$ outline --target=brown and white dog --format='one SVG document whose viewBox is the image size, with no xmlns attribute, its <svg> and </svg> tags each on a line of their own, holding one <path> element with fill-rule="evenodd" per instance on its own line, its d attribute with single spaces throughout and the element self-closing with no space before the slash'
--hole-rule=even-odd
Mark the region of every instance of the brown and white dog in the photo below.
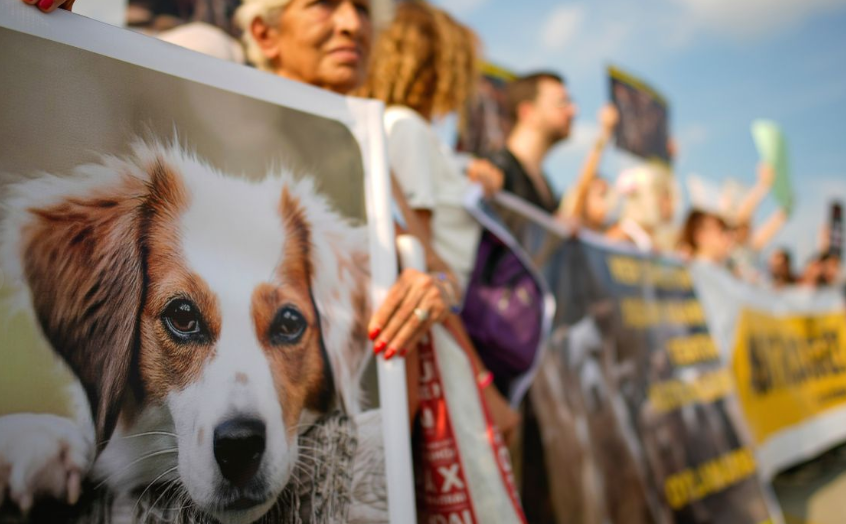
<svg viewBox="0 0 846 524">
<path fill-rule="evenodd" d="M 369 351 L 365 331 L 368 310 L 367 239 L 364 228 L 350 225 L 315 190 L 311 181 L 277 173 L 258 183 L 223 175 L 174 143 L 169 145 L 136 143 L 129 158 L 104 157 L 100 163 L 78 167 L 70 178 L 45 175 L 14 185 L 8 193 L 2 233 L 2 266 L 11 282 L 21 282 L 21 303 L 31 312 L 47 341 L 78 377 L 88 409 L 76 422 L 49 415 L 24 414 L 0 417 L 0 495 L 5 487 L 18 504 L 27 507 L 40 492 L 75 500 L 80 474 L 105 483 L 115 494 L 128 493 L 156 482 L 179 481 L 198 509 L 225 523 L 252 522 L 267 512 L 290 479 L 298 457 L 297 436 L 329 410 L 339 407 L 354 415 L 359 409 L 359 380 Z"/>
</svg>

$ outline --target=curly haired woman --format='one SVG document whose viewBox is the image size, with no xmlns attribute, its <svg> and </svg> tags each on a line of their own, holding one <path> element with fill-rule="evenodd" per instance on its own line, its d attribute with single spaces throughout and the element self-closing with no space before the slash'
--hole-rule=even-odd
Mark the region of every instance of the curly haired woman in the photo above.
<svg viewBox="0 0 846 524">
<path fill-rule="evenodd" d="M 475 220 L 465 211 L 463 203 L 470 184 L 479 181 L 489 195 L 498 191 L 503 185 L 503 173 L 485 160 L 474 160 L 469 164 L 466 178 L 448 146 L 441 142 L 431 125 L 433 121 L 454 112 L 461 113 L 474 90 L 477 75 L 476 62 L 475 35 L 467 28 L 457 23 L 444 12 L 422 2 L 408 2 L 398 5 L 393 23 L 383 31 L 375 44 L 368 78 L 358 95 L 383 100 L 387 107 L 385 118 L 390 166 L 408 203 L 423 225 L 425 235 L 437 253 L 449 266 L 463 290 L 472 270 L 481 230 Z"/>
<path fill-rule="evenodd" d="M 417 233 L 449 267 L 462 289 L 466 286 L 474 263 L 482 229 L 465 209 L 463 203 L 470 184 L 474 182 L 480 183 L 489 195 L 502 188 L 503 173 L 487 161 L 474 159 L 468 166 L 466 178 L 448 147 L 440 141 L 431 124 L 433 120 L 453 112 L 461 113 L 475 88 L 476 70 L 476 37 L 469 29 L 457 23 L 444 12 L 423 2 L 407 2 L 398 4 L 393 22 L 383 31 L 374 46 L 368 77 L 358 95 L 383 100 L 387 107 L 385 119 L 390 167 L 404 197 L 397 200 L 407 202 L 421 230 Z M 517 424 L 519 419 L 495 387 L 485 387 L 483 392 L 498 426 L 507 435 Z M 471 346 L 457 317 L 452 317 L 453 332 L 461 333 L 467 346 Z M 474 350 L 468 350 L 468 356 L 480 370 L 486 368 Z"/>
</svg>

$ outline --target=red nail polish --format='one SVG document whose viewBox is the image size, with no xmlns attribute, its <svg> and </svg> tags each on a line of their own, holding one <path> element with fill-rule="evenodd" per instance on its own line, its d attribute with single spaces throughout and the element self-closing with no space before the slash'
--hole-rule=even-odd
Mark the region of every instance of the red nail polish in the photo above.
<svg viewBox="0 0 846 524">
<path fill-rule="evenodd" d="M 388 360 L 392 358 L 397 352 L 397 350 L 393 348 L 388 348 L 384 356 L 386 360 Z"/>
<path fill-rule="evenodd" d="M 399 350 L 399 356 L 404 358 L 408 353 L 408 349 L 407 348 L 403 348 Z"/>
<path fill-rule="evenodd" d="M 374 346 L 374 353 L 378 353 L 385 349 L 387 345 L 387 343 L 383 341 L 378 341 Z"/>
<path fill-rule="evenodd" d="M 47 10 L 51 8 L 53 4 L 53 0 L 40 0 L 38 3 L 38 7 L 42 10 Z"/>
<path fill-rule="evenodd" d="M 372 341 L 376 339 L 379 335 L 381 332 L 381 328 L 377 327 L 372 329 L 369 333 L 369 339 Z"/>
</svg>

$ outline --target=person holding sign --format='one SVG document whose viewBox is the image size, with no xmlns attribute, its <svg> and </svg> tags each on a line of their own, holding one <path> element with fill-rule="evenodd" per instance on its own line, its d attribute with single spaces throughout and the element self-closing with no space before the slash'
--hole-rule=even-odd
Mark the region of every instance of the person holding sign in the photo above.
<svg viewBox="0 0 846 524">
<path fill-rule="evenodd" d="M 581 226 L 594 231 L 603 231 L 606 226 L 605 222 L 610 210 L 609 200 L 610 188 L 608 181 L 599 176 L 599 167 L 604 149 L 611 138 L 619 121 L 619 113 L 613 104 L 608 104 L 600 110 L 598 117 L 601 126 L 599 135 L 590 151 L 571 197 L 565 201 L 564 217 L 575 219 Z"/>
<path fill-rule="evenodd" d="M 724 220 L 717 214 L 702 210 L 694 209 L 689 213 L 682 230 L 679 243 L 683 251 L 690 254 L 693 258 L 719 265 L 726 264 L 733 245 L 730 229 Z"/>
<path fill-rule="evenodd" d="M 236 20 L 243 29 L 248 59 L 260 68 L 284 77 L 346 95 L 362 84 L 366 77 L 373 35 L 369 0 L 343 0 L 316 3 L 305 0 L 245 0 L 236 13 Z M 381 306 L 374 314 L 368 330 L 378 352 L 389 358 L 412 349 L 434 323 L 443 321 L 449 313 L 449 297 L 435 276 L 410 269 L 405 269 Z"/>
<path fill-rule="evenodd" d="M 675 237 L 675 229 L 672 224 L 678 199 L 676 185 L 671 172 L 662 164 L 653 162 L 625 170 L 617 178 L 616 189 L 622 200 L 620 220 L 608 229 L 605 235 L 608 239 L 635 245 L 640 251 L 670 251 L 672 242 L 669 237 Z"/>
<path fill-rule="evenodd" d="M 305 0 L 246 0 L 236 14 L 236 20 L 243 29 L 248 58 L 270 72 L 346 95 L 362 85 L 367 75 L 373 34 L 369 0 L 340 0 L 316 3 Z M 447 323 L 453 331 L 464 333 L 460 320 L 450 312 L 457 292 L 437 274 L 446 273 L 451 269 L 438 255 L 426 233 L 426 227 L 414 213 L 402 213 L 409 233 L 420 239 L 427 253 L 427 263 L 433 274 L 405 268 L 382 304 L 373 314 L 368 329 L 376 352 L 387 358 L 407 355 L 416 358 L 412 350 L 435 323 Z M 516 426 L 516 415 L 494 388 L 485 388 L 485 396 L 497 425 L 504 430 Z M 410 414 L 413 419 L 417 407 L 415 370 L 418 364 L 412 360 L 406 367 L 408 373 Z M 401 211 L 410 208 L 402 192 L 395 190 L 392 195 Z M 484 370 L 476 352 L 471 350 L 469 356 L 480 369 Z M 479 178 L 491 178 L 496 176 L 480 168 Z M 397 228 L 404 233 L 407 228 Z"/>
<path fill-rule="evenodd" d="M 479 224 L 465 209 L 463 200 L 472 182 L 480 182 L 489 196 L 502 188 L 503 174 L 486 160 L 472 160 L 469 178 L 463 176 L 447 145 L 440 140 L 432 127 L 432 120 L 463 109 L 473 90 L 477 74 L 474 43 L 468 29 L 453 20 L 444 12 L 423 4 L 405 3 L 398 6 L 394 22 L 379 35 L 369 77 L 358 95 L 381 100 L 386 104 L 385 123 L 390 167 L 408 203 L 424 228 L 425 238 L 448 265 L 463 290 L 469 280 L 481 231 Z"/>
<path fill-rule="evenodd" d="M 398 201 L 411 208 L 411 219 L 421 225 L 423 243 L 433 247 L 436 254 L 444 260 L 461 285 L 462 293 L 473 269 L 481 232 L 480 224 L 463 208 L 463 199 L 472 181 L 480 182 L 488 195 L 502 188 L 502 173 L 485 160 L 476 161 L 469 177 L 463 177 L 445 145 L 441 143 L 431 126 L 431 119 L 464 107 L 476 74 L 474 40 L 468 29 L 451 19 L 445 12 L 423 4 L 405 3 L 398 6 L 395 20 L 382 34 L 376 44 L 377 52 L 367 81 L 359 94 L 386 102 L 385 122 L 390 166 L 401 190 Z M 501 429 L 506 432 L 516 426 L 519 418 L 506 404 L 501 394 L 488 381 L 484 390 L 489 405 L 493 408 Z M 486 368 L 474 350 L 468 355 L 481 370 Z M 397 70 L 399 64 L 406 64 L 405 75 L 390 73 Z M 479 374 L 480 383 L 490 374 L 484 371 Z M 415 45 L 415 39 L 426 40 L 427 45 Z"/>
<path fill-rule="evenodd" d="M 553 72 L 538 72 L 513 80 L 506 88 L 506 110 L 514 123 L 514 127 L 508 137 L 505 147 L 490 158 L 505 174 L 504 189 L 552 214 L 559 210 L 559 203 L 542 168 L 543 162 L 554 146 L 570 136 L 573 120 L 577 113 L 577 107 L 570 97 L 563 78 Z"/>
<path fill-rule="evenodd" d="M 730 264 L 737 276 L 751 282 L 759 282 L 761 278 L 758 268 L 758 255 L 783 227 L 788 220 L 788 212 L 784 207 L 780 207 L 761 225 L 753 229 L 751 223 L 753 214 L 761 202 L 770 191 L 775 178 L 775 172 L 769 164 L 761 163 L 758 169 L 758 183 L 749 191 L 740 204 L 732 220 L 733 224 L 735 246 L 731 253 Z"/>
</svg>

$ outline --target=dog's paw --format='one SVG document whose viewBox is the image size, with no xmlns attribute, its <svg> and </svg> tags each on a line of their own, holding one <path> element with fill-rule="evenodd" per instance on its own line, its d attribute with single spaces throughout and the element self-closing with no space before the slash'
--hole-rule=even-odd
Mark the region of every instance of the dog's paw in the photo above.
<svg viewBox="0 0 846 524">
<path fill-rule="evenodd" d="M 15 414 L 0 417 L 0 506 L 8 495 L 24 514 L 29 511 L 37 498 L 45 496 L 75 504 L 80 496 L 82 479 L 90 468 L 95 450 L 94 444 L 76 422 L 70 419 L 46 414 Z"/>
</svg>

